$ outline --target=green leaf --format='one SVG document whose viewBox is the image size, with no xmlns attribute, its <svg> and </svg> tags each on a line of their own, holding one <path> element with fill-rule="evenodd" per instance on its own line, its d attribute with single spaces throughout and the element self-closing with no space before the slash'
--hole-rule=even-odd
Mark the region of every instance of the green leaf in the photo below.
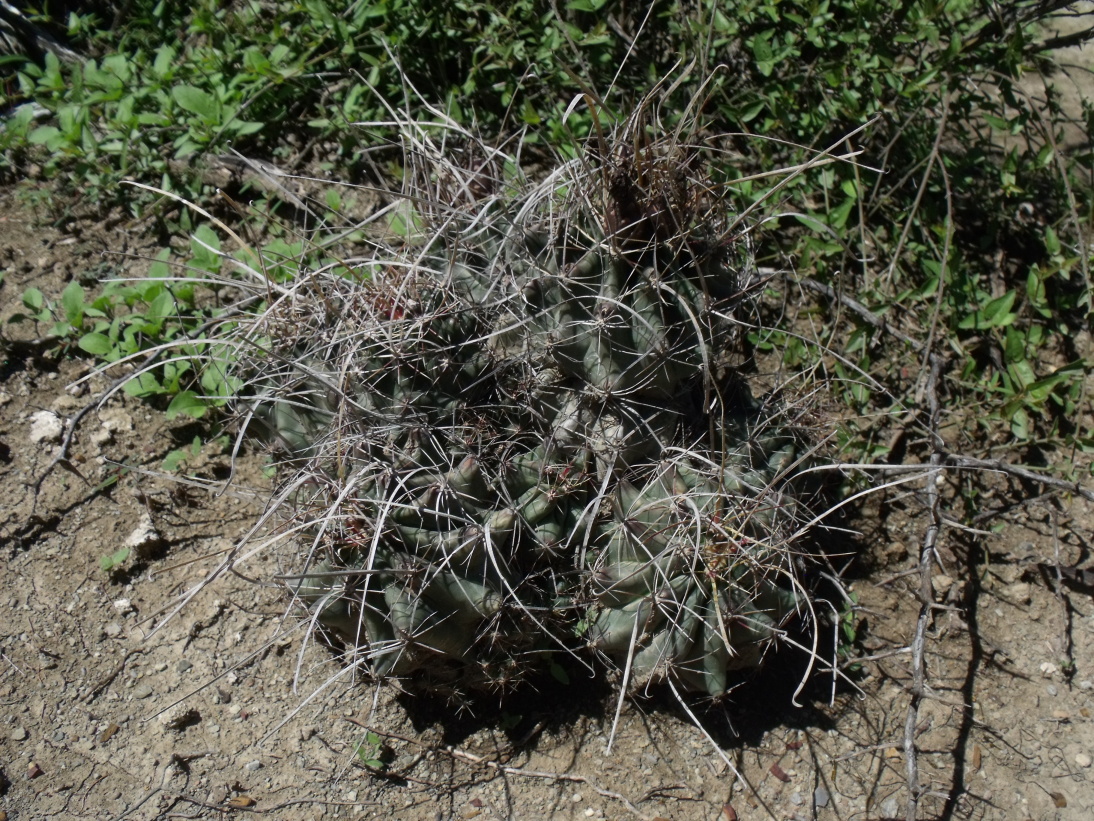
<svg viewBox="0 0 1094 821">
<path fill-rule="evenodd" d="M 65 316 L 72 327 L 77 329 L 82 326 L 84 314 L 84 291 L 77 281 L 73 280 L 66 287 L 62 293 L 61 302 Z"/>
<path fill-rule="evenodd" d="M 29 288 L 22 294 L 22 302 L 25 307 L 34 312 L 40 312 L 43 308 L 45 302 L 43 293 L 38 288 Z"/>
<path fill-rule="evenodd" d="M 114 343 L 105 335 L 101 333 L 93 332 L 82 336 L 77 343 L 78 347 L 84 351 L 95 356 L 104 357 L 114 350 Z"/>
<path fill-rule="evenodd" d="M 219 104 L 211 94 L 197 87 L 188 85 L 183 85 L 172 88 L 172 95 L 178 105 L 185 110 L 201 117 L 208 123 L 212 124 L 219 122 Z"/>
<path fill-rule="evenodd" d="M 140 398 L 161 394 L 163 392 L 162 387 L 154 374 L 150 372 L 146 371 L 125 383 L 123 390 L 128 395 Z"/>
<path fill-rule="evenodd" d="M 982 309 L 978 310 L 962 319 L 958 324 L 959 329 L 974 329 L 981 330 L 1011 325 L 1017 319 L 1017 315 L 1011 311 L 1016 298 L 1016 291 L 1010 289 L 1007 293 L 986 303 Z"/>
<path fill-rule="evenodd" d="M 173 398 L 166 411 L 166 418 L 171 421 L 180 415 L 184 414 L 196 419 L 201 418 L 207 411 L 207 404 L 194 391 L 182 391 Z"/>
<path fill-rule="evenodd" d="M 1045 226 L 1044 242 L 1046 251 L 1052 256 L 1058 256 L 1061 251 L 1061 244 L 1058 236 L 1051 226 Z"/>
<path fill-rule="evenodd" d="M 564 685 L 570 685 L 570 680 L 564 668 L 561 667 L 557 662 L 551 661 L 549 667 L 549 671 L 552 677 L 556 679 L 560 683 Z"/>
<path fill-rule="evenodd" d="M 156 56 L 152 68 L 153 72 L 160 77 L 164 77 L 168 75 L 175 60 L 176 52 L 172 47 L 164 45 L 157 49 Z"/>
<path fill-rule="evenodd" d="M 100 566 L 102 570 L 108 572 L 124 563 L 129 558 L 130 552 L 130 548 L 121 548 L 113 553 L 100 557 Z"/>
<path fill-rule="evenodd" d="M 210 251 L 219 252 L 221 248 L 221 243 L 219 235 L 207 224 L 202 223 L 194 230 L 191 243 L 192 252 L 196 255 L 209 254 Z"/>
<path fill-rule="evenodd" d="M 759 100 L 750 105 L 739 114 L 739 118 L 741 121 L 746 123 L 751 121 L 761 113 L 767 104 L 766 100 Z"/>
<path fill-rule="evenodd" d="M 1019 390 L 1023 390 L 1036 381 L 1036 375 L 1030 363 L 1024 359 L 1012 363 L 1007 367 L 1007 371 Z"/>
<path fill-rule="evenodd" d="M 46 145 L 54 148 L 54 142 L 62 136 L 62 132 L 57 128 L 53 126 L 41 126 L 31 131 L 27 138 L 31 144 Z"/>
<path fill-rule="evenodd" d="M 168 453 L 164 459 L 162 466 L 163 472 L 174 473 L 186 460 L 187 456 L 184 450 L 177 449 Z"/>
<path fill-rule="evenodd" d="M 1004 357 L 1007 363 L 1014 363 L 1026 359 L 1026 339 L 1024 333 L 1013 327 L 1008 327 L 1005 334 Z"/>
<path fill-rule="evenodd" d="M 168 290 L 163 290 L 150 302 L 148 313 L 148 318 L 153 321 L 170 317 L 175 315 L 175 301 L 173 296 Z"/>
</svg>

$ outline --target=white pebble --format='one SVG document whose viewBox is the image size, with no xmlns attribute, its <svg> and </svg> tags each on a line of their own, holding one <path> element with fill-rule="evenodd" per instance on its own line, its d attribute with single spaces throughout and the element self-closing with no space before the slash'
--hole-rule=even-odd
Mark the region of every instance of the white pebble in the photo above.
<svg viewBox="0 0 1094 821">
<path fill-rule="evenodd" d="M 63 434 L 64 426 L 60 418 L 52 412 L 43 410 L 35 413 L 31 416 L 31 428 L 29 436 L 31 442 L 36 444 L 44 442 L 59 442 Z"/>
<path fill-rule="evenodd" d="M 146 511 L 141 513 L 141 518 L 138 526 L 134 529 L 126 540 L 124 546 L 131 549 L 136 550 L 158 543 L 161 538 L 149 514 Z"/>
<path fill-rule="evenodd" d="M 1077 765 L 1083 768 L 1089 768 L 1092 763 L 1091 757 L 1083 753 L 1075 754 L 1075 761 Z"/>
</svg>

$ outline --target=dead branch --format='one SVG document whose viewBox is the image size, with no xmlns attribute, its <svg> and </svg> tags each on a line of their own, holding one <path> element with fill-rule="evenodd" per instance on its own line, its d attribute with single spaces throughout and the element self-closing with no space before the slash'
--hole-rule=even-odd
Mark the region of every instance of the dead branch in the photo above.
<svg viewBox="0 0 1094 821">
<path fill-rule="evenodd" d="M 912 647 L 912 683 L 910 700 L 907 713 L 903 743 L 909 792 L 906 814 L 907 821 L 916 821 L 920 791 L 916 743 L 915 738 L 919 705 L 926 695 L 925 647 L 927 630 L 933 609 L 934 597 L 931 573 L 939 533 L 943 525 L 940 509 L 940 498 L 938 483 L 944 463 L 943 441 L 938 431 L 941 408 L 938 395 L 941 367 L 940 360 L 932 356 L 926 392 L 929 408 L 929 431 L 932 447 L 926 490 L 930 520 L 922 544 L 919 561 L 920 586 L 919 591 L 920 606 Z"/>
</svg>

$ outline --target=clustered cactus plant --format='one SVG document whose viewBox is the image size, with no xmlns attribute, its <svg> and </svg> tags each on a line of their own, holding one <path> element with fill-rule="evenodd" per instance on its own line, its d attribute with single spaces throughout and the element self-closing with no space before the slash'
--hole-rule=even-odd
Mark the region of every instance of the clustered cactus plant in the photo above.
<svg viewBox="0 0 1094 821">
<path fill-rule="evenodd" d="M 802 602 L 791 539 L 802 519 L 791 478 L 803 462 L 800 445 L 775 401 L 757 402 L 737 366 L 745 307 L 757 283 L 747 243 L 685 149 L 645 139 L 635 126 L 617 136 L 614 151 L 601 145 L 534 183 L 520 173 L 518 161 L 477 144 L 435 145 L 424 127 L 409 133 L 402 233 L 379 234 L 365 255 L 303 278 L 275 298 L 245 333 L 255 352 L 245 365 L 253 375 L 248 412 L 284 450 L 285 526 L 297 545 L 285 579 L 314 622 L 341 638 L 372 674 L 451 696 L 512 685 L 562 652 L 619 670 L 630 693 L 662 680 L 715 698 L 726 692 L 731 671 L 754 666 Z"/>
</svg>

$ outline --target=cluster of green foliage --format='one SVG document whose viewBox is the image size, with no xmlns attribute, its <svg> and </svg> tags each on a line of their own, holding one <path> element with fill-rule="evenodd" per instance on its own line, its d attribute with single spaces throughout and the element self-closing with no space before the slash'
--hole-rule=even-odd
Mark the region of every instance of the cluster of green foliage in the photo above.
<svg viewBox="0 0 1094 821">
<path fill-rule="evenodd" d="M 67 34 L 94 56 L 80 64 L 67 64 L 49 52 L 40 60 L 15 61 L 15 73 L 2 84 L 14 92 L 0 98 L 0 109 L 29 100 L 37 104 L 14 108 L 0 133 L 0 153 L 14 163 L 37 157 L 50 175 L 64 174 L 93 201 L 109 203 L 123 195 L 116 183 L 129 176 L 193 197 L 201 190 L 193 159 L 207 152 L 239 151 L 299 162 L 314 160 L 307 146 L 322 147 L 322 159 L 346 174 L 360 161 L 360 133 L 350 125 L 390 119 L 385 101 L 405 98 L 412 89 L 422 94 L 417 113 L 432 117 L 426 99 L 439 106 L 433 113 L 463 121 L 476 116 L 484 128 L 499 131 L 515 123 L 536 127 L 529 140 L 572 141 L 561 120 L 569 99 L 556 96 L 563 87 L 572 87 L 571 65 L 595 81 L 609 75 L 625 52 L 597 13 L 604 0 L 575 0 L 560 13 L 555 3 L 527 0 L 501 6 L 479 2 L 438 3 L 419 0 L 381 0 L 342 5 L 324 0 L 266 3 L 255 0 L 227 5 L 212 0 L 198 0 L 185 15 L 173 4 L 140 0 L 128 5 L 123 25 L 116 31 L 101 31 L 95 15 L 70 15 Z M 50 115 L 47 123 L 39 122 L 42 108 Z"/>
<path fill-rule="evenodd" d="M 0 153 L 15 169 L 30 161 L 103 203 L 132 196 L 117 183 L 128 176 L 200 199 L 199 156 L 233 149 L 297 168 L 310 165 L 346 179 L 368 162 L 392 103 L 416 118 L 454 120 L 505 140 L 518 136 L 528 150 L 569 154 L 600 123 L 627 116 L 648 90 L 661 86 L 649 119 L 661 131 L 683 125 L 682 139 L 715 139 L 725 146 L 725 167 L 707 170 L 741 209 L 766 218 L 757 235 L 762 264 L 832 286 L 947 359 L 946 403 L 973 441 L 1002 433 L 1031 446 L 1091 451 L 1094 441 L 1075 422 L 1089 366 L 1072 340 L 1090 321 L 1089 233 L 1094 162 L 1090 150 L 1063 151 L 1065 117 L 1050 84 L 1034 100 L 1019 81 L 1044 67 L 1049 39 L 1041 25 L 1063 0 L 1028 0 L 989 7 L 962 0 L 662 0 L 642 5 L 616 0 L 520 0 L 502 5 L 466 0 L 365 0 L 344 7 L 324 0 L 175 4 L 134 0 L 110 32 L 93 14 L 66 19 L 69 40 L 92 57 L 77 65 L 50 57 L 8 61 Z M 891 441 L 890 420 L 924 403 L 917 382 L 924 356 L 817 293 L 797 290 L 793 278 L 771 281 L 770 303 L 791 311 L 752 336 L 756 348 L 779 355 L 787 368 L 823 368 L 844 387 L 845 402 L 860 415 L 846 426 L 844 444 L 857 457 L 886 458 Z M 74 289 L 52 308 L 33 293 L 24 297 L 31 316 L 58 323 L 54 335 L 105 361 L 171 341 L 208 318 L 184 289 L 156 277 L 86 302 Z M 218 401 L 234 386 L 187 383 L 177 370 L 136 389 Z M 818 162 L 826 150 L 856 161 Z"/>
</svg>

